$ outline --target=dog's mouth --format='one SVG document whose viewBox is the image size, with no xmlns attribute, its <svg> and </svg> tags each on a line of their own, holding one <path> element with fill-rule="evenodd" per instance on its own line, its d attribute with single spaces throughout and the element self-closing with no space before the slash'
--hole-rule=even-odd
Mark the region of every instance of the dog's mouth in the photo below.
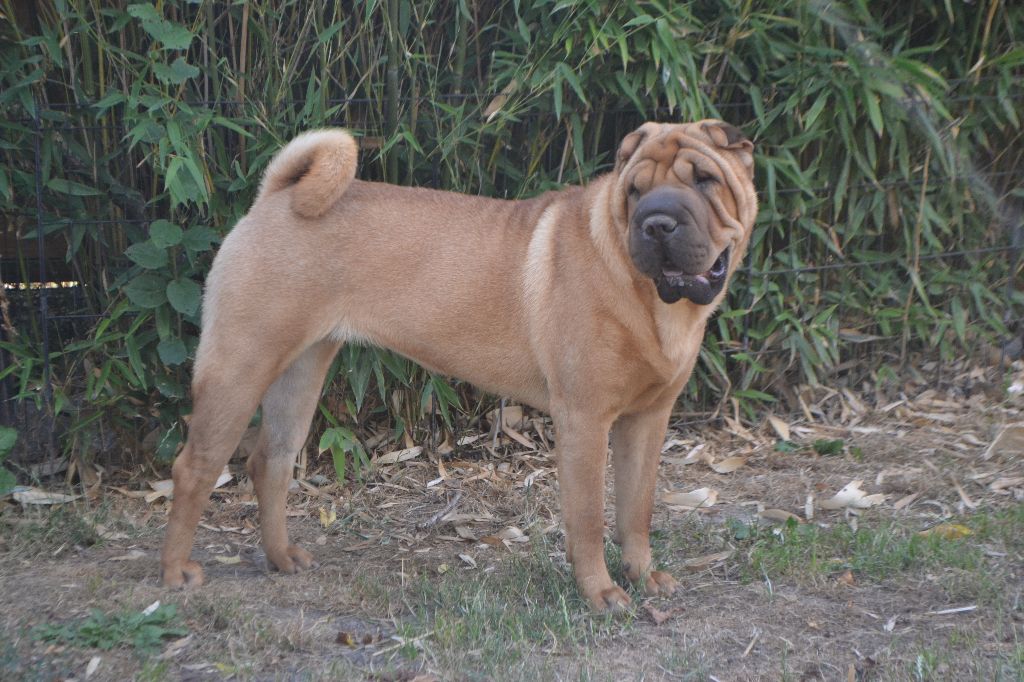
<svg viewBox="0 0 1024 682">
<path fill-rule="evenodd" d="M 709 269 L 696 275 L 688 275 L 679 270 L 664 267 L 660 275 L 655 280 L 659 296 L 665 303 L 674 303 L 683 297 L 699 305 L 706 305 L 712 302 L 723 288 L 728 270 L 730 249 L 726 248 L 718 257 Z"/>
</svg>

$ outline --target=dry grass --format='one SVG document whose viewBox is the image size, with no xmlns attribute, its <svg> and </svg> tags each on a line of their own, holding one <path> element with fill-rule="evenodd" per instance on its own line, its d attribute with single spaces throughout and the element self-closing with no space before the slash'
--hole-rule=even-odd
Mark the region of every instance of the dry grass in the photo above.
<svg viewBox="0 0 1024 682">
<path fill-rule="evenodd" d="M 166 509 L 101 487 L 99 501 L 55 510 L 25 510 L 9 505 L 0 518 L 1 678 L 21 679 L 81 678 L 94 655 L 101 659 L 92 679 L 349 679 L 410 680 L 421 674 L 446 679 L 729 679 L 1021 679 L 1024 674 L 1024 507 L 1020 483 L 1001 489 L 995 482 L 1024 476 L 1024 456 L 1012 449 L 983 458 L 1002 424 L 1021 420 L 1021 407 L 982 401 L 957 401 L 931 391 L 884 411 L 835 413 L 824 403 L 812 403 L 816 419 L 790 422 L 792 441 L 809 444 L 825 436 L 842 441 L 842 452 L 822 457 L 810 446 L 782 453 L 771 425 L 674 430 L 659 479 L 659 491 L 714 488 L 719 501 L 708 509 L 690 512 L 659 503 L 654 519 L 657 560 L 681 578 L 682 592 L 669 599 L 648 599 L 634 592 L 637 609 L 622 619 L 590 617 L 573 587 L 558 527 L 556 479 L 540 436 L 547 424 L 539 420 L 516 431 L 539 444 L 533 453 L 504 436 L 494 453 L 482 447 L 438 461 L 425 456 L 382 468 L 364 487 L 302 485 L 291 498 L 291 531 L 322 561 L 319 570 L 294 578 L 267 572 L 258 545 L 252 499 L 243 482 L 218 491 L 195 546 L 207 570 L 208 586 L 191 593 L 168 592 L 157 586 L 157 555 Z M 78 624 L 95 607 L 110 615 L 137 612 L 157 600 L 176 604 L 190 640 L 168 640 L 163 659 L 123 646 L 107 652 L 39 640 L 32 630 L 42 624 Z M 867 492 L 886 494 L 886 502 L 856 514 L 822 510 L 819 503 L 856 478 Z M 715 463 L 740 454 L 748 460 L 733 473 L 718 473 L 705 461 L 681 463 L 698 443 Z M 805 518 L 808 495 L 816 501 L 811 523 L 776 524 L 760 518 L 760 509 L 782 509 Z M 960 538 L 918 534 L 941 523 L 962 525 Z M 692 568 L 688 560 L 724 551 L 729 557 Z M 324 529 L 320 512 L 333 508 L 338 519 Z M 893 504 L 915 492 L 918 496 L 897 511 Z M 617 549 L 609 542 L 609 558 L 614 571 Z"/>
</svg>

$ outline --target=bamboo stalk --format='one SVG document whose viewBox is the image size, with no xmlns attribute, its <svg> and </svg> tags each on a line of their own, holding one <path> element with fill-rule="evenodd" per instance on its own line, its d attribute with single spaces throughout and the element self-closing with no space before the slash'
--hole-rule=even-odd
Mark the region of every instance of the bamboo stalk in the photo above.
<svg viewBox="0 0 1024 682">
<path fill-rule="evenodd" d="M 387 0 L 387 7 L 388 17 L 387 24 L 388 58 L 386 70 L 386 99 L 385 103 L 386 135 L 393 136 L 397 134 L 398 122 L 399 94 L 398 68 L 399 56 L 399 0 Z M 386 160 L 386 177 L 389 183 L 397 183 L 398 179 L 397 155 L 393 147 Z"/>
</svg>

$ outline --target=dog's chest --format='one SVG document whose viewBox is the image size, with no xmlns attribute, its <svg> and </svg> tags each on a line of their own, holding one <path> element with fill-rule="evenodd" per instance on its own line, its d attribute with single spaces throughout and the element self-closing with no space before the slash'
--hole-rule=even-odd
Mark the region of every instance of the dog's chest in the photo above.
<svg viewBox="0 0 1024 682">
<path fill-rule="evenodd" d="M 657 317 L 657 332 L 660 349 L 664 360 L 663 375 L 668 383 L 674 383 L 680 379 L 685 380 L 692 369 L 703 339 L 706 323 L 706 316 L 693 314 L 688 310 L 672 312 Z"/>
</svg>

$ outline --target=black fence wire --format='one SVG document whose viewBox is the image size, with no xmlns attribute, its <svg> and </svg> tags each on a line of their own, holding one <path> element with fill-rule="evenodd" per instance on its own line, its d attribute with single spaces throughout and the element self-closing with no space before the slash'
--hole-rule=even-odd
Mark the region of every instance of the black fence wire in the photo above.
<svg viewBox="0 0 1024 682">
<path fill-rule="evenodd" d="M 30 127 L 34 138 L 35 170 L 34 207 L 5 211 L 6 221 L 19 220 L 35 225 L 35 255 L 19 254 L 24 269 L 15 278 L 0 269 L 0 282 L 7 303 L 36 318 L 41 351 L 43 383 L 40 388 L 43 406 L 44 442 L 37 445 L 52 455 L 58 445 L 52 415 L 53 389 L 50 357 L 60 348 L 53 348 L 53 325 L 68 323 L 72 325 L 72 337 L 88 335 L 91 327 L 106 316 L 103 311 L 82 310 L 81 284 L 66 275 L 66 268 L 50 268 L 52 257 L 47 254 L 47 236 L 56 229 L 77 226 L 108 228 L 149 225 L 151 217 L 56 216 L 44 205 L 44 184 L 42 176 L 41 143 L 46 135 L 94 131 L 107 131 L 123 135 L 127 132 L 122 125 L 46 125 L 47 112 L 37 109 L 33 117 L 17 121 Z M 737 300 L 746 300 L 740 342 L 722 347 L 723 354 L 754 359 L 793 353 L 791 348 L 757 347 L 747 323 L 753 302 L 743 294 L 752 281 L 764 278 L 819 276 L 827 272 L 846 271 L 853 277 L 866 268 L 892 268 L 909 270 L 912 265 L 907 258 L 894 257 L 878 260 L 836 260 L 832 262 L 760 269 L 746 264 L 737 269 L 731 288 Z M 1024 228 L 1018 216 L 1015 223 L 1004 225 L 1008 239 L 1004 245 L 925 252 L 915 255 L 916 261 L 947 260 L 984 256 L 1004 258 L 1011 277 L 1005 294 L 1009 297 L 1024 245 Z M 980 174 L 988 181 L 1010 178 L 1015 173 L 979 168 L 966 173 L 873 183 L 858 183 L 850 188 L 865 190 L 911 190 L 925 183 L 939 187 L 945 184 L 971 180 Z M 17 409 L 12 375 L 7 375 L 0 384 L 0 421 L 17 426 L 25 417 L 26 411 Z M 813 197 L 825 196 L 836 189 L 831 187 L 802 188 L 781 186 L 774 191 L 777 195 L 800 194 Z M 328 103 L 332 106 L 371 105 L 376 101 L 366 98 L 339 98 Z M 52 112 L 90 109 L 90 103 L 47 104 Z M 445 96 L 452 101 L 475 99 L 486 103 L 493 95 L 466 93 Z M 194 106 L 215 107 L 236 107 L 240 103 L 231 101 L 189 102 Z M 892 344 L 897 337 L 871 336 L 871 343 Z M 10 364 L 11 358 L 0 350 L 0 372 Z M 62 296 L 58 309 L 50 298 L 58 294 Z M 1012 98 L 1024 100 L 1024 92 L 1017 92 Z M 345 125 L 348 121 L 338 120 L 327 124 Z M 60 337 L 67 343 L 66 330 Z M 65 275 L 54 277 L 55 270 Z"/>
</svg>

